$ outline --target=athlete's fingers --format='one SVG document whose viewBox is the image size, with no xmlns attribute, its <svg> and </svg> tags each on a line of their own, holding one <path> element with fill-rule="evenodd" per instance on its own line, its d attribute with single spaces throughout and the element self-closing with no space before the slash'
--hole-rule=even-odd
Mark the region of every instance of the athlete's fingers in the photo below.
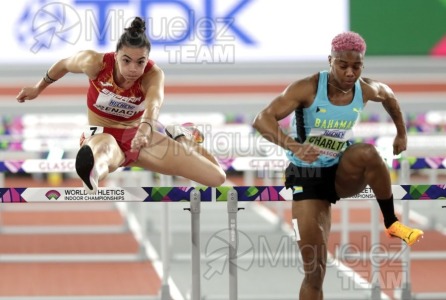
<svg viewBox="0 0 446 300">
<path fill-rule="evenodd" d="M 24 102 L 26 97 L 26 95 L 23 89 L 22 89 L 16 97 L 16 98 L 18 101 L 19 102 Z"/>
</svg>

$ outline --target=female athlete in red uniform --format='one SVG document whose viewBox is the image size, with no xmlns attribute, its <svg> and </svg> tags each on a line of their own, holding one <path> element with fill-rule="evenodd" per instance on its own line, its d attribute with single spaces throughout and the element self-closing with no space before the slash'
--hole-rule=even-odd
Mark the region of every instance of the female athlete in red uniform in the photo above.
<svg viewBox="0 0 446 300">
<path fill-rule="evenodd" d="M 177 125 L 166 127 L 167 136 L 154 130 L 164 96 L 164 73 L 149 57 L 151 45 L 145 33 L 145 22 L 137 16 L 121 36 L 117 44 L 116 52 L 100 53 L 90 50 L 81 51 L 71 57 L 60 60 L 51 66 L 43 78 L 33 87 L 24 87 L 17 96 L 19 103 L 36 98 L 44 89 L 68 73 L 83 73 L 88 76 L 90 84 L 87 97 L 89 127 L 82 136 L 80 149 L 76 158 L 76 170 L 83 182 L 87 192 L 96 193 L 98 182 L 121 166 L 137 166 L 159 173 L 182 176 L 207 186 L 219 186 L 225 181 L 226 175 L 215 158 L 211 154 L 198 144 L 192 129 Z"/>
</svg>

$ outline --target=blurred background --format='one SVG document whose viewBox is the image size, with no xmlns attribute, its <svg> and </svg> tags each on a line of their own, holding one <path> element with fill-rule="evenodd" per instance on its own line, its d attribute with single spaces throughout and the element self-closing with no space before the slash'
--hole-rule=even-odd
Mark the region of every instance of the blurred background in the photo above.
<svg viewBox="0 0 446 300">
<path fill-rule="evenodd" d="M 89 80 L 83 75 L 70 74 L 48 88 L 35 100 L 20 105 L 15 98 L 21 88 L 36 84 L 54 62 L 84 49 L 112 53 L 123 30 L 137 15 L 146 20 L 147 33 L 152 43 L 151 58 L 166 72 L 165 97 L 159 124 L 192 122 L 200 126 L 205 136 L 205 146 L 220 159 L 228 174 L 226 185 L 283 185 L 283 150 L 263 140 L 250 126 L 256 114 L 292 82 L 327 68 L 331 40 L 336 34 L 349 30 L 359 32 L 368 42 L 363 76 L 384 82 L 395 91 L 406 121 L 409 136 L 407 152 L 395 158 L 391 152 L 395 129 L 383 107 L 371 102 L 363 112 L 353 140 L 374 144 L 388 164 L 394 184 L 444 185 L 446 162 L 446 1 L 386 0 L 225 0 L 16 0 L 0 11 L 2 38 L 0 61 L 0 184 L 4 187 L 81 187 L 81 183 L 73 171 L 79 136 L 86 124 L 86 93 Z M 0 299 L 190 299 L 192 286 L 190 213 L 184 210 L 189 203 L 68 203 L 53 201 L 49 203 L 1 203 L 0 212 Z M 384 236 L 381 224 L 379 243 L 371 241 L 371 210 L 376 203 L 372 200 L 354 200 L 333 206 L 333 223 L 329 246 L 330 257 L 324 287 L 326 299 L 446 299 L 446 288 L 442 283 L 446 262 L 446 210 L 440 201 L 411 201 L 409 223 L 424 229 L 426 237 L 411 249 L 408 260 L 404 258 L 405 246 Z M 252 203 L 239 204 L 245 209 L 238 213 L 239 246 L 238 251 L 238 299 L 297 299 L 303 273 L 291 226 L 290 203 Z M 203 203 L 201 215 L 201 299 L 229 299 L 227 236 L 227 206 L 223 203 Z M 194 182 L 134 169 L 112 174 L 101 186 L 192 186 Z M 366 253 L 377 247 L 384 258 L 376 266 L 370 262 Z M 403 212 L 403 203 L 396 201 L 398 216 Z M 280 124 L 287 130 L 288 118 Z M 376 280 L 380 283 L 377 289 L 371 286 Z"/>
</svg>

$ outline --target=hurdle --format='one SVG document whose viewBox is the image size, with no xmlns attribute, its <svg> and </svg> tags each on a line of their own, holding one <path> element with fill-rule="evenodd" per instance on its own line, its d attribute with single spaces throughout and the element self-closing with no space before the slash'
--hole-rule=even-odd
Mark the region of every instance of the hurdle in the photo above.
<svg viewBox="0 0 446 300">
<path fill-rule="evenodd" d="M 249 156 L 247 157 L 238 157 L 231 159 L 220 159 L 220 164 L 225 171 L 237 171 L 244 172 L 245 185 L 254 185 L 255 172 L 259 173 L 265 180 L 265 185 L 273 185 L 274 183 L 269 181 L 271 172 L 282 171 L 286 168 L 287 162 L 285 156 L 272 156 L 268 157 L 258 156 Z M 20 173 L 28 174 L 63 173 L 75 173 L 75 159 L 67 158 L 59 159 L 35 159 L 13 160 L 4 160 L 0 161 L 0 187 L 4 185 L 4 173 L 11 173 L 15 174 Z M 144 171 L 144 169 L 137 167 L 119 167 L 116 171 L 110 174 L 114 174 L 125 171 Z"/>
<path fill-rule="evenodd" d="M 230 262 L 229 279 L 230 300 L 238 300 L 237 277 L 237 222 L 238 202 L 263 201 L 287 201 L 292 200 L 292 191 L 282 186 L 225 186 L 213 188 L 209 187 L 179 187 L 161 186 L 159 187 L 125 187 L 99 188 L 95 195 L 88 195 L 83 188 L 66 188 L 62 187 L 54 188 L 50 187 L 34 188 L 0 188 L 0 199 L 2 203 L 45 202 L 70 202 L 74 201 L 93 202 L 168 202 L 185 203 L 190 202 L 191 221 L 192 259 L 192 267 L 193 273 L 192 280 L 193 300 L 201 299 L 200 280 L 201 275 L 200 266 L 201 257 L 199 243 L 199 226 L 200 202 L 227 202 L 228 207 L 229 247 L 228 251 Z M 435 200 L 446 199 L 446 190 L 443 185 L 392 185 L 392 189 L 395 199 L 404 200 Z M 373 285 L 371 299 L 380 299 L 380 289 L 379 282 L 374 281 Z M 370 191 L 366 190 L 362 196 L 347 198 L 342 200 L 364 199 L 364 195 L 370 196 Z M 375 269 L 371 272 L 379 272 L 379 269 Z M 376 239 L 376 233 L 372 239 Z"/>
<path fill-rule="evenodd" d="M 422 157 L 410 156 L 402 155 L 401 157 L 392 159 L 388 164 L 391 170 L 398 171 L 399 179 L 397 183 L 400 184 L 410 184 L 410 170 L 429 170 L 429 182 L 437 182 L 437 170 L 446 170 L 446 157 Z M 348 209 L 342 204 L 342 219 L 343 223 L 342 227 L 345 229 L 348 223 Z M 348 244 L 348 231 L 343 231 L 342 236 L 343 244 Z M 372 197 L 372 195 L 367 195 L 364 193 L 361 195 L 367 198 L 365 199 Z"/>
<path fill-rule="evenodd" d="M 237 157 L 226 168 L 231 169 L 237 171 L 243 171 L 251 175 L 246 176 L 245 178 L 253 178 L 253 167 L 254 171 L 266 173 L 272 171 L 283 171 L 285 166 L 284 161 L 281 157 Z M 184 201 L 190 201 L 191 205 L 190 212 L 191 210 L 192 219 L 191 223 L 196 225 L 192 225 L 192 232 L 199 232 L 199 221 L 197 225 L 195 216 L 199 215 L 199 207 L 195 206 L 192 209 L 192 197 L 188 200 L 181 200 Z M 32 161 L 28 159 L 28 164 L 23 165 L 26 166 L 19 172 L 30 173 L 46 173 L 41 168 L 34 171 L 31 169 Z M 237 287 L 236 285 L 237 281 L 233 279 L 237 277 L 236 273 L 237 269 L 235 267 L 235 272 L 229 274 L 233 274 L 232 280 L 230 280 L 231 284 L 230 283 L 231 294 L 237 294 Z M 378 227 L 377 222 L 374 224 L 378 216 L 378 212 L 372 208 L 372 219 L 373 227 Z M 200 294 L 199 275 L 198 278 L 199 279 L 195 278 L 196 287 L 191 290 L 196 293 Z M 372 294 L 378 295 L 380 290 L 379 284 L 373 286 Z M 137 171 L 138 169 L 121 168 L 120 171 Z M 199 235 L 194 235 L 195 245 L 199 244 Z M 32 163 L 48 163 L 48 160 L 36 160 Z M 265 185 L 266 184 L 272 185 L 274 183 L 265 181 Z M 377 241 L 376 236 L 372 237 L 372 241 Z M 343 218 L 342 221 L 348 223 L 348 219 Z M 233 263 L 228 264 L 230 267 L 236 265 Z M 194 277 L 196 277 L 197 272 L 193 271 Z M 74 165 L 74 160 L 71 160 L 70 164 Z M 48 172 L 53 172 L 58 171 L 56 167 L 56 169 Z M 75 170 L 72 169 L 65 172 L 72 172 Z M 266 180 L 270 178 L 269 176 L 265 176 Z M 148 200 L 142 200 L 145 202 L 151 202 Z M 373 270 L 373 272 L 379 272 L 379 270 Z M 260 200 L 263 201 L 274 201 L 272 200 Z M 96 201 L 90 199 L 85 201 Z M 344 200 L 341 205 L 346 204 Z M 236 232 L 237 228 L 231 230 Z M 108 200 L 97 200 L 100 201 L 110 201 Z M 404 205 L 409 203 L 407 202 L 403 202 Z M 198 202 L 205 201 L 200 199 Z M 132 200 L 138 202 L 141 200 Z M 410 292 L 410 286 L 406 291 L 409 290 Z M 168 202 L 163 200 L 160 202 Z M 168 267 L 165 263 L 164 267 Z M 213 190 L 214 193 L 218 190 Z M 193 216 L 192 211 L 195 211 Z M 201 191 L 199 194 L 201 198 Z M 281 199 L 276 201 L 282 201 Z M 194 203 L 198 203 L 195 200 Z M 228 214 L 230 209 L 228 208 Z M 163 273 L 167 275 L 167 272 Z M 165 283 L 163 278 L 163 284 Z M 75 201 L 73 200 L 67 200 L 70 201 Z M 256 201 L 254 200 L 248 200 L 251 201 Z M 379 297 L 377 296 L 371 296 L 374 297 Z M 194 241 L 192 243 L 194 246 Z M 242 200 L 237 199 L 238 201 Z M 250 181 L 247 183 L 251 183 Z M 194 252 L 196 256 L 196 252 Z M 403 218 L 404 220 L 404 213 Z M 0 166 L 1 169 L 1 163 Z"/>
<path fill-rule="evenodd" d="M 401 183 L 409 184 L 410 170 L 428 170 L 429 182 L 438 182 L 438 173 L 442 170 L 446 170 L 446 157 L 440 156 L 427 156 L 423 157 L 413 156 L 402 156 L 402 157 L 393 161 L 392 169 L 399 170 L 399 174 L 401 179 Z"/>
<path fill-rule="evenodd" d="M 410 182 L 410 170 L 429 170 L 429 182 L 437 182 L 437 170 L 445 169 L 446 159 L 442 157 L 412 157 L 404 155 L 400 159 L 393 160 L 393 169 L 400 170 L 400 183 L 407 184 Z M 410 269 L 411 259 L 416 258 L 410 255 L 410 248 L 406 247 L 403 251 L 402 261 L 403 263 L 403 271 L 402 286 L 400 291 L 401 299 L 409 299 L 412 295 L 412 289 L 410 281 Z M 446 293 L 426 293 L 424 294 L 419 294 L 415 295 L 416 299 L 446 299 Z M 402 220 L 404 224 L 409 222 L 409 210 L 410 202 L 403 202 Z M 445 259 L 446 255 L 442 255 L 439 253 L 422 253 L 425 255 L 419 255 L 418 259 L 428 256 L 432 259 Z M 430 226 L 435 228 L 435 220 L 431 219 Z"/>
<path fill-rule="evenodd" d="M 429 251 L 416 255 L 410 255 L 410 248 L 401 240 L 402 248 L 400 252 L 402 255 L 401 260 L 403 264 L 402 272 L 403 274 L 401 284 L 401 288 L 394 291 L 399 295 L 399 299 L 446 299 L 446 293 L 425 293 L 413 294 L 411 290 L 410 275 L 410 263 L 411 259 L 446 259 L 446 254 Z M 392 190 L 395 200 L 446 200 L 446 186 L 442 184 L 435 185 L 423 184 L 414 185 L 404 184 L 392 185 Z M 348 243 L 348 215 L 347 200 L 372 199 L 376 199 L 370 189 L 366 187 L 366 191 L 349 198 L 342 199 L 342 224 L 343 226 L 341 238 L 342 243 Z M 379 242 L 380 225 L 378 221 L 379 213 L 377 205 L 372 205 L 371 210 L 372 226 L 371 235 L 371 244 L 376 246 Z M 371 299 L 376 300 L 381 299 L 380 295 L 381 291 L 379 276 L 380 268 L 376 264 L 372 264 L 372 284 Z M 402 222 L 406 224 L 409 223 L 409 209 L 410 201 L 402 201 Z M 407 160 L 402 160 L 400 166 L 404 169 L 402 181 L 408 181 L 408 174 L 409 166 Z M 361 259 L 367 259 L 381 260 L 378 253 L 370 253 L 364 256 Z M 337 253 L 342 258 L 346 258 L 347 256 Z M 372 258 L 375 254 L 378 258 Z M 361 258 L 355 256 L 355 259 Z"/>
</svg>

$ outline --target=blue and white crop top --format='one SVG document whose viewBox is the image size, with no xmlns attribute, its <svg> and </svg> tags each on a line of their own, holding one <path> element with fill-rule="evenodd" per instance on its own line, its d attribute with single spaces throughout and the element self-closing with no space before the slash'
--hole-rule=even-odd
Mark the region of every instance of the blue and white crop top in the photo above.
<svg viewBox="0 0 446 300">
<path fill-rule="evenodd" d="M 287 151 L 287 156 L 290 161 L 297 166 L 318 167 L 328 167 L 338 163 L 340 155 L 348 147 L 348 140 L 353 137 L 352 128 L 357 123 L 360 114 L 364 107 L 361 87 L 358 79 L 354 87 L 355 91 L 353 100 L 347 105 L 338 106 L 331 103 L 327 93 L 328 71 L 323 71 L 319 73 L 319 78 L 316 96 L 311 106 L 307 108 L 297 108 L 290 123 L 290 135 L 301 143 L 310 143 L 319 147 L 321 153 L 316 161 L 312 163 L 305 162 L 296 157 L 291 151 Z"/>
</svg>

